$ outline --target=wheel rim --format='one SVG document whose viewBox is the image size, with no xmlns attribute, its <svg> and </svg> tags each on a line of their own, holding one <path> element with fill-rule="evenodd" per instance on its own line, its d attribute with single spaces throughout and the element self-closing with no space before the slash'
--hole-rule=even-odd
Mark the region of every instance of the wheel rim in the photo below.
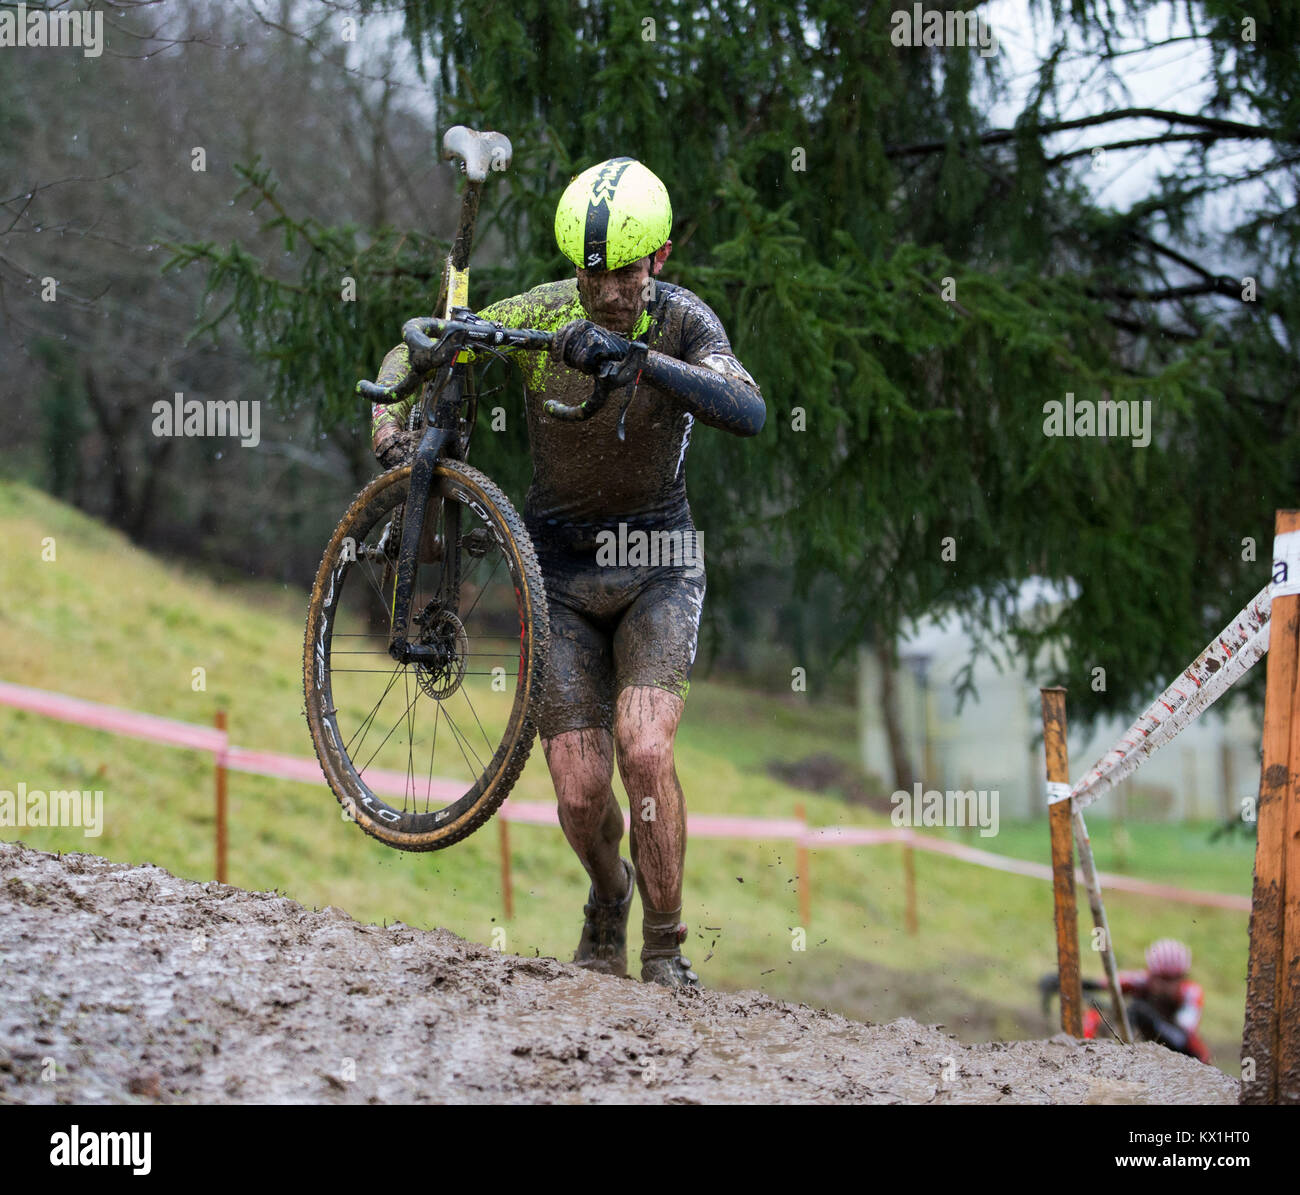
<svg viewBox="0 0 1300 1195">
<path fill-rule="evenodd" d="M 526 720 L 537 646 L 528 630 L 528 590 L 519 549 L 484 492 L 468 478 L 440 465 L 437 492 L 442 496 L 432 533 L 426 525 L 413 597 L 408 640 L 437 649 L 434 663 L 402 666 L 387 655 L 401 509 L 410 473 L 399 474 L 358 504 L 336 535 L 320 571 L 321 601 L 309 644 L 309 666 L 317 695 L 321 760 L 347 815 L 384 837 L 422 839 L 448 833 L 488 799 L 520 737 L 532 734 Z"/>
</svg>

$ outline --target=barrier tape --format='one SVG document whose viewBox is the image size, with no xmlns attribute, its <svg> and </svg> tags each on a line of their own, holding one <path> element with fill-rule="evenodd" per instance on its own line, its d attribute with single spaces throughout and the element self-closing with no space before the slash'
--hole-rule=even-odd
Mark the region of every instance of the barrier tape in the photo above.
<svg viewBox="0 0 1300 1195">
<path fill-rule="evenodd" d="M 1198 717 L 1265 655 L 1268 648 L 1271 599 L 1267 585 L 1213 640 L 1181 675 L 1143 712 L 1114 745 L 1071 789 L 1076 809 L 1090 805 L 1134 771 L 1145 760 Z"/>
<path fill-rule="evenodd" d="M 193 749 L 218 752 L 226 745 L 227 737 L 223 731 L 82 700 L 59 694 L 0 681 L 0 705 L 6 705 L 116 734 Z"/>
<path fill-rule="evenodd" d="M 100 730 L 181 747 L 209 751 L 228 769 L 265 777 L 321 784 L 323 779 L 317 759 L 249 749 L 230 744 L 227 732 L 0 681 L 0 704 Z M 899 843 L 999 871 L 1046 880 L 1053 878 L 1051 866 L 994 854 L 967 845 L 917 833 L 909 828 L 879 828 L 846 826 L 810 827 L 802 820 L 688 814 L 688 833 L 695 838 L 768 840 L 781 839 L 811 848 L 881 845 Z M 1251 904 L 1249 897 L 1177 888 L 1120 875 L 1102 875 L 1107 887 L 1171 901 L 1249 912 Z M 497 816 L 516 823 L 559 826 L 555 805 L 506 800 Z M 410 778 L 401 772 L 371 769 L 365 772 L 365 781 L 375 793 L 400 796 L 410 794 Z M 434 779 L 432 795 L 447 802 L 462 796 L 463 786 L 450 781 Z"/>
</svg>

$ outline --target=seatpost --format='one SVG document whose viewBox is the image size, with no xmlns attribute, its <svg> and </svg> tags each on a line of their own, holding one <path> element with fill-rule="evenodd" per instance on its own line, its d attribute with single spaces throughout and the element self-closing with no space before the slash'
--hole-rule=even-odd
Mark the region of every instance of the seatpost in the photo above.
<svg viewBox="0 0 1300 1195">
<path fill-rule="evenodd" d="M 442 141 L 442 157 L 447 160 L 459 159 L 466 181 L 457 228 L 446 263 L 435 314 L 450 320 L 454 308 L 468 306 L 468 267 L 482 184 L 489 170 L 505 171 L 512 161 L 512 145 L 504 134 L 494 131 L 480 132 L 458 125 L 447 130 Z"/>
</svg>

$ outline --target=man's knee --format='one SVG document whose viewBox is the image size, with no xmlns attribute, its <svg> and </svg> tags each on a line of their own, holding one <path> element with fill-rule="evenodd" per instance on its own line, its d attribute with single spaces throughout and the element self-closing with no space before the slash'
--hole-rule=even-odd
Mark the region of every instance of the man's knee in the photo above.
<svg viewBox="0 0 1300 1195">
<path fill-rule="evenodd" d="M 566 809 L 589 811 L 602 810 L 609 796 L 614 764 L 609 732 L 600 729 L 591 728 L 566 732 L 541 741 L 560 805 Z"/>
<path fill-rule="evenodd" d="M 681 699 L 665 691 L 648 688 L 627 688 L 619 696 L 615 733 L 619 767 L 625 777 L 633 781 L 657 779 L 671 772 L 673 768 L 675 734 L 682 707 Z"/>
</svg>

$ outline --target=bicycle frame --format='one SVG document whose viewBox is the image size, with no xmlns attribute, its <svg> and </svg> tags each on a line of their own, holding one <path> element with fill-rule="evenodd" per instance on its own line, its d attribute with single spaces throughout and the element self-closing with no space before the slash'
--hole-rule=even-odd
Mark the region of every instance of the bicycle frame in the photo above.
<svg viewBox="0 0 1300 1195">
<path fill-rule="evenodd" d="M 431 416 L 426 403 L 425 429 L 411 465 L 410 487 L 404 511 L 395 582 L 388 652 L 393 658 L 403 665 L 420 662 L 435 665 L 439 662 L 438 649 L 432 646 L 409 644 L 406 633 L 425 524 L 427 517 L 437 461 L 445 455 L 456 455 L 446 450 L 457 434 L 467 366 L 459 363 L 451 365 L 448 379 L 435 393 Z M 447 567 L 443 574 L 451 579 L 444 599 L 452 603 L 459 597 L 459 538 L 453 523 L 459 523 L 459 504 L 451 503 L 446 506 L 447 526 L 444 541 L 455 556 L 443 559 Z"/>
<path fill-rule="evenodd" d="M 447 455 L 459 457 L 459 424 L 468 377 L 470 354 L 454 343 L 454 356 L 442 366 L 449 371 L 446 380 L 431 393 L 427 384 L 424 400 L 425 429 L 413 459 L 396 570 L 388 652 L 400 664 L 422 663 L 435 667 L 441 663 L 439 647 L 409 643 L 406 634 L 437 461 Z M 411 320 L 404 327 L 404 338 L 412 352 L 412 370 L 423 353 L 426 364 L 434 347 L 427 334 L 433 325 L 465 327 L 464 320 L 474 318 L 468 307 L 469 260 L 481 186 L 489 168 L 502 171 L 509 165 L 512 151 L 509 140 L 498 132 L 481 133 L 456 125 L 443 136 L 443 158 L 460 158 L 466 177 L 459 224 L 445 266 L 437 305 L 442 318 Z M 583 421 L 598 413 L 614 388 L 638 378 L 648 350 L 643 342 L 633 341 L 627 358 L 602 364 L 589 399 L 573 407 L 549 399 L 543 406 L 548 416 L 568 421 Z M 444 558 L 447 589 L 440 597 L 450 606 L 459 599 L 459 503 L 445 505 Z M 525 348 L 549 348 L 552 334 L 537 330 L 519 330 Z M 618 423 L 618 438 L 622 440 L 629 395 Z M 368 383 L 361 384 L 362 392 L 392 397 Z"/>
<path fill-rule="evenodd" d="M 430 418 L 427 391 L 425 401 L 425 430 L 412 463 L 409 492 L 405 510 L 392 607 L 389 654 L 403 666 L 414 662 L 438 664 L 438 648 L 407 643 L 406 631 L 436 463 L 457 431 L 465 384 L 466 354 L 457 353 L 445 383 L 436 390 L 434 409 Z M 437 307 L 445 318 L 468 304 L 469 262 L 481 188 L 489 169 L 503 170 L 510 165 L 512 149 L 509 139 L 497 132 L 480 132 L 456 125 L 445 133 L 441 149 L 444 160 L 459 159 L 466 177 L 459 222 L 445 266 Z M 447 506 L 448 524 L 445 542 L 454 546 L 455 558 L 448 561 L 450 584 L 444 599 L 453 602 L 459 597 L 459 542 L 451 523 L 460 521 L 457 504 Z"/>
</svg>

